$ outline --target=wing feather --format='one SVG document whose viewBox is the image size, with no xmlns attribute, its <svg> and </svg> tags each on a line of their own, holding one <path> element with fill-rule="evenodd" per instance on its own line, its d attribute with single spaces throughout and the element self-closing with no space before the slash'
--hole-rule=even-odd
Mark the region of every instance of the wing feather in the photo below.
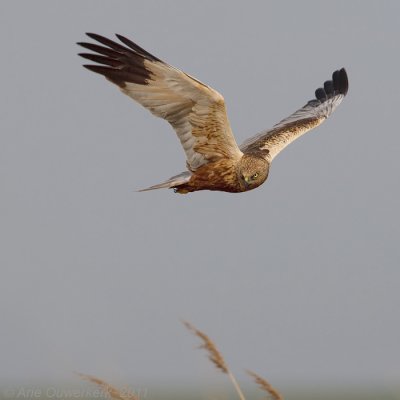
<svg viewBox="0 0 400 400">
<path fill-rule="evenodd" d="M 155 115 L 168 121 L 176 131 L 186 154 L 188 167 L 192 171 L 209 162 L 221 158 L 240 158 L 242 154 L 233 136 L 227 116 L 224 99 L 218 92 L 176 68 L 165 63 L 125 37 L 116 35 L 123 45 L 96 34 L 88 33 L 87 35 L 101 44 L 85 43 L 77 43 L 83 47 L 96 53 L 80 53 L 82 57 L 101 65 L 84 65 L 87 69 L 103 75 L 112 82 L 120 87 L 122 91 L 148 109 Z"/>
<path fill-rule="evenodd" d="M 316 98 L 310 101 L 304 106 L 277 124 L 271 129 L 262 132 L 248 139 L 239 146 L 242 152 L 247 152 L 263 150 L 270 161 L 281 151 L 288 145 L 303 134 L 316 127 L 326 120 L 343 100 L 348 90 L 348 79 L 346 71 L 343 68 L 334 72 L 331 80 L 324 83 L 324 87 L 316 90 L 315 93 Z"/>
</svg>

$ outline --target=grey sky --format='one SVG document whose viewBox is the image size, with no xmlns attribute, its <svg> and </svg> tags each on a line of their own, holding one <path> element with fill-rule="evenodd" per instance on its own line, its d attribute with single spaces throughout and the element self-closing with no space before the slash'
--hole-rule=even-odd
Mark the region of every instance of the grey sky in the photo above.
<svg viewBox="0 0 400 400">
<path fill-rule="evenodd" d="M 228 1 L 134 2 L 106 2 L 2 1 L 0 5 L 0 34 L 2 44 L 0 180 L 1 184 L 0 383 L 75 380 L 72 371 L 81 371 L 120 382 L 205 382 L 216 377 L 212 368 L 194 347 L 195 341 L 180 324 L 180 318 L 188 319 L 215 339 L 240 378 L 243 368 L 252 368 L 278 385 L 294 383 L 396 383 L 400 376 L 399 166 L 400 139 L 398 130 L 400 6 L 398 2 L 232 2 Z M 268 181 L 256 191 L 237 195 L 207 192 L 181 196 L 167 190 L 145 193 L 134 192 L 184 170 L 184 154 L 171 128 L 133 102 L 105 79 L 83 69 L 75 42 L 84 40 L 85 30 L 109 36 L 118 31 L 161 58 L 214 87 L 224 95 L 232 127 L 239 142 L 279 121 L 311 98 L 315 89 L 336 69 L 345 66 L 351 82 L 348 97 L 325 124 L 288 147 L 273 163 Z"/>
</svg>

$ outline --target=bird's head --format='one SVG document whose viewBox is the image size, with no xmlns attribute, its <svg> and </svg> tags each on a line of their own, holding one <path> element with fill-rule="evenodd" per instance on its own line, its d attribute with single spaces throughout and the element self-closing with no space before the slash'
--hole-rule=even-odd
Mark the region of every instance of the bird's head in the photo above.
<svg viewBox="0 0 400 400">
<path fill-rule="evenodd" d="M 269 162 L 264 158 L 257 154 L 244 154 L 241 159 L 238 165 L 237 173 L 241 188 L 245 191 L 253 189 L 259 186 L 264 183 L 268 176 L 269 170 Z"/>
</svg>

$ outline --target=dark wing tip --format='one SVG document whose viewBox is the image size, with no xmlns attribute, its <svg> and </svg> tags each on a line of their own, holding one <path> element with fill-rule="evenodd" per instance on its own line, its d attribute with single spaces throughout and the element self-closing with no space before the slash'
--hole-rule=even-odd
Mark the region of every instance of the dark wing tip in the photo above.
<svg viewBox="0 0 400 400">
<path fill-rule="evenodd" d="M 104 37 L 98 34 L 89 32 L 86 32 L 85 34 L 92 39 L 99 41 L 102 41 L 100 40 L 105 39 Z"/>
<path fill-rule="evenodd" d="M 333 83 L 335 91 L 345 96 L 347 94 L 349 86 L 347 73 L 345 69 L 346 68 L 341 68 L 341 69 L 334 72 L 332 76 Z"/>
<path fill-rule="evenodd" d="M 92 33 L 87 32 L 86 35 L 92 39 L 116 51 L 122 52 L 123 53 L 127 51 L 127 49 L 123 46 L 118 43 L 103 36 L 98 34 Z"/>
<path fill-rule="evenodd" d="M 110 81 L 115 84 L 122 88 L 126 86 L 126 81 L 131 81 L 134 79 L 130 79 L 129 74 L 121 70 L 106 66 L 100 65 L 96 65 L 84 64 L 83 67 L 91 71 L 104 76 Z M 139 78 L 144 82 L 146 78 L 140 77 L 136 78 L 137 82 Z"/>
<path fill-rule="evenodd" d="M 111 71 L 113 71 L 113 69 L 108 67 L 98 65 L 84 64 L 82 66 L 87 69 L 93 72 L 94 72 L 107 76 L 107 74 Z"/>
<path fill-rule="evenodd" d="M 315 92 L 315 96 L 318 101 L 323 102 L 337 95 L 341 94 L 345 96 L 348 91 L 348 79 L 346 71 L 343 67 L 342 69 L 334 71 L 332 75 L 332 80 L 325 81 L 323 88 L 318 88 Z"/>
<path fill-rule="evenodd" d="M 334 86 L 333 81 L 326 81 L 324 84 L 324 89 L 328 97 L 329 98 L 333 96 L 334 94 Z"/>
<path fill-rule="evenodd" d="M 315 92 L 315 97 L 322 102 L 323 102 L 327 99 L 327 95 L 324 89 L 325 88 L 317 88 Z"/>
<path fill-rule="evenodd" d="M 122 65 L 123 65 L 121 61 L 112 58 L 90 53 L 78 53 L 79 56 L 86 59 L 97 63 L 102 64 L 116 68 L 118 68 Z"/>
<path fill-rule="evenodd" d="M 126 38 L 120 35 L 116 35 L 124 45 L 122 45 L 98 34 L 87 32 L 87 36 L 101 44 L 94 43 L 78 42 L 78 45 L 95 53 L 90 53 L 84 52 L 78 54 L 83 58 L 103 65 L 84 65 L 85 68 L 93 72 L 103 75 L 112 82 L 124 88 L 127 82 L 143 85 L 147 85 L 151 79 L 152 74 L 150 69 L 145 64 L 145 60 L 154 61 L 158 59 Z"/>
<path fill-rule="evenodd" d="M 124 44 L 136 53 L 152 61 L 156 61 L 161 62 L 163 61 L 161 60 L 150 53 L 129 39 L 119 34 L 115 34 L 118 39 Z"/>
</svg>

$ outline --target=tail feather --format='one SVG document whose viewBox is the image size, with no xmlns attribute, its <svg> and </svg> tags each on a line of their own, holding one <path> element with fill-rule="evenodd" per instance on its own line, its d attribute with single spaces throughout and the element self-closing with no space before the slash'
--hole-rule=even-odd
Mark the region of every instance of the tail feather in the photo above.
<svg viewBox="0 0 400 400">
<path fill-rule="evenodd" d="M 190 180 L 191 176 L 191 172 L 187 171 L 186 171 L 174 176 L 163 182 L 159 184 L 154 185 L 144 189 L 138 190 L 138 192 L 142 192 L 152 190 L 164 188 L 174 188 L 178 187 L 178 186 L 186 183 Z"/>
</svg>

